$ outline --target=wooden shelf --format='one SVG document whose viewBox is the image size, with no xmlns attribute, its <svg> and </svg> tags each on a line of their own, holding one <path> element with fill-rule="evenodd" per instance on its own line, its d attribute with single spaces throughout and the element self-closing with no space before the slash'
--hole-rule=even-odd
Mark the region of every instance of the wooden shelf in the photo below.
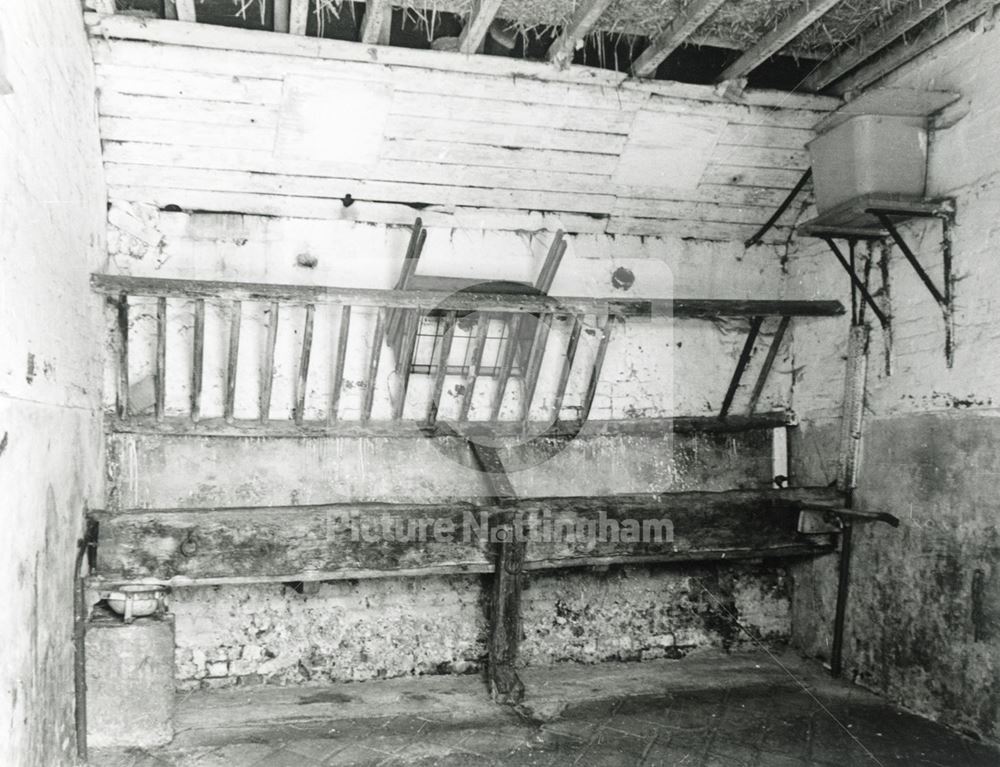
<svg viewBox="0 0 1000 767">
<path fill-rule="evenodd" d="M 954 211 L 953 201 L 949 199 L 928 200 L 897 195 L 864 195 L 845 202 L 798 227 L 798 232 L 801 236 L 846 239 L 882 239 L 890 234 L 871 210 L 879 210 L 888 213 L 898 223 L 914 218 L 922 218 L 951 215 Z"/>
</svg>

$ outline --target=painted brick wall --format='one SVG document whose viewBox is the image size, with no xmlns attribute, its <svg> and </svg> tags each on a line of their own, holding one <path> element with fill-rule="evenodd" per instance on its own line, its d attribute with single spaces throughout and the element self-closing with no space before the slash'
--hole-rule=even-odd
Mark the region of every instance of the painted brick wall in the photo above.
<svg viewBox="0 0 1000 767">
<path fill-rule="evenodd" d="M 35 0 L 5 4 L 0 26 L 7 48 L 2 67 L 14 92 L 0 97 L 0 412 L 0 513 L 5 531 L 0 573 L 5 617 L 0 627 L 4 660 L 0 667 L 0 765 L 51 767 L 75 763 L 73 719 L 73 560 L 86 502 L 100 502 L 102 468 L 100 452 L 101 325 L 99 301 L 89 294 L 88 275 L 105 263 L 105 200 L 100 163 L 92 69 L 79 3 L 72 0 Z"/>
<path fill-rule="evenodd" d="M 895 248 L 889 256 L 889 282 L 883 286 L 876 266 L 873 285 L 888 295 L 893 317 L 892 376 L 883 370 L 884 342 L 878 329 L 873 334 L 862 464 L 857 499 L 861 508 L 890 510 L 903 520 L 900 529 L 865 527 L 855 549 L 844 663 L 850 677 L 917 711 L 986 737 L 1000 739 L 1000 643 L 998 601 L 1000 583 L 996 446 L 1000 437 L 1000 382 L 1000 327 L 997 322 L 1000 234 L 996 214 L 1000 201 L 1000 155 L 997 151 L 997 119 L 1000 114 L 1000 30 L 981 25 L 961 32 L 898 73 L 890 85 L 962 92 L 964 102 L 948 112 L 962 120 L 932 135 L 929 169 L 929 194 L 956 196 L 958 210 L 954 244 L 956 350 L 953 368 L 945 366 L 943 318 L 926 290 Z M 837 427 L 846 333 L 841 329 L 833 347 L 825 333 L 796 334 L 796 360 L 808 361 L 813 373 L 800 381 L 792 398 L 804 422 L 797 452 L 799 476 L 819 483 L 835 477 Z M 826 559 L 795 569 L 795 640 L 810 654 L 827 656 L 836 582 L 836 563 Z M 846 288 L 846 278 L 821 248 L 800 251 L 790 263 L 791 279 L 798 289 Z M 908 226 L 905 232 L 931 276 L 941 281 L 940 229 L 929 224 Z"/>
</svg>

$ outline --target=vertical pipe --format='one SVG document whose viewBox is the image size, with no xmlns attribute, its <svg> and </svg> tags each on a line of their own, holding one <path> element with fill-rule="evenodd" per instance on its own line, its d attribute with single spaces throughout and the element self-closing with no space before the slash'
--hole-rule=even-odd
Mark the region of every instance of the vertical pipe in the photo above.
<svg viewBox="0 0 1000 767">
<path fill-rule="evenodd" d="M 295 403 L 293 413 L 293 419 L 297 425 L 301 425 L 304 417 L 305 398 L 307 387 L 307 380 L 311 354 L 315 309 L 315 305 L 307 304 L 305 317 L 298 375 L 295 382 Z"/>
<path fill-rule="evenodd" d="M 200 404 L 203 382 L 204 336 L 205 322 L 205 299 L 196 299 L 194 306 L 194 334 L 192 350 L 191 395 L 191 408 L 190 413 L 192 422 L 197 422 L 200 417 Z"/>
<path fill-rule="evenodd" d="M 371 414 L 378 370 L 383 344 L 383 331 L 386 313 L 386 309 L 378 308 L 376 323 L 372 344 L 362 404 L 361 419 L 362 423 L 369 421 Z"/>
<path fill-rule="evenodd" d="M 258 415 L 260 423 L 265 423 L 269 420 L 274 371 L 274 356 L 279 316 L 279 302 L 271 302 L 269 310 L 269 320 L 264 352 L 264 356 L 260 373 L 261 377 L 261 384 L 259 402 L 259 411 Z"/>
<path fill-rule="evenodd" d="M 831 674 L 834 678 L 841 676 L 843 663 L 843 641 L 850 576 L 850 564 L 852 551 L 853 525 L 849 518 L 843 518 L 842 526 L 841 548 L 839 562 L 838 588 L 831 654 Z M 850 509 L 853 505 L 850 500 L 852 494 L 848 493 L 848 500 L 846 507 Z"/>
<path fill-rule="evenodd" d="M 117 305 L 118 371 L 117 414 L 120 419 L 127 419 L 129 415 L 129 357 L 128 352 L 129 316 L 128 295 L 123 292 L 119 294 Z"/>
<path fill-rule="evenodd" d="M 155 384 L 155 417 L 157 421 L 162 421 L 165 407 L 166 365 L 166 328 L 167 320 L 166 316 L 167 304 L 167 298 L 162 296 L 157 299 L 157 324 Z"/>
<path fill-rule="evenodd" d="M 350 326 L 351 310 L 351 305 L 344 305 L 341 310 L 341 314 L 338 332 L 338 342 L 334 367 L 330 405 L 327 422 L 332 423 L 338 419 L 338 409 L 342 386 Z"/>
<path fill-rule="evenodd" d="M 224 407 L 224 417 L 227 423 L 232 423 L 234 416 L 234 408 L 240 340 L 242 305 L 241 301 L 237 300 L 232 303 L 231 309 L 226 379 L 226 387 Z"/>
</svg>

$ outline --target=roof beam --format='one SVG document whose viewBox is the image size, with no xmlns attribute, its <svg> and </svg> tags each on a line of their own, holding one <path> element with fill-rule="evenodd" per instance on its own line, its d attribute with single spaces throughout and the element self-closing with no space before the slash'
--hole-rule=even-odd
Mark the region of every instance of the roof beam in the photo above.
<svg viewBox="0 0 1000 767">
<path fill-rule="evenodd" d="M 773 55 L 778 52 L 842 0 L 806 0 L 780 22 L 778 26 L 723 71 L 716 81 L 735 80 L 746 76 Z"/>
<path fill-rule="evenodd" d="M 298 35 L 305 35 L 307 27 L 309 0 L 290 0 L 289 22 L 288 29 L 289 34 Z"/>
<path fill-rule="evenodd" d="M 652 77 L 661 63 L 711 17 L 725 0 L 693 0 L 685 9 L 671 20 L 670 24 L 653 38 L 650 44 L 632 65 L 632 74 L 636 77 Z"/>
<path fill-rule="evenodd" d="M 364 16 L 362 21 L 361 42 L 372 45 L 389 45 L 392 8 L 391 0 L 366 0 Z"/>
<path fill-rule="evenodd" d="M 991 10 L 1000 3 L 996 0 L 965 0 L 941 10 L 936 21 L 910 40 L 896 45 L 869 64 L 837 83 L 831 90 L 838 95 L 866 88 L 958 31 L 963 27 Z"/>
<path fill-rule="evenodd" d="M 612 0 L 585 0 L 577 9 L 571 20 L 548 50 L 547 55 L 548 60 L 561 67 L 567 66 L 571 62 L 578 43 L 591 31 Z"/>
<path fill-rule="evenodd" d="M 470 16 L 459 38 L 459 52 L 467 54 L 473 54 L 478 52 L 503 0 L 474 0 Z"/>
<path fill-rule="evenodd" d="M 841 77 L 877 53 L 918 24 L 945 6 L 951 0 L 925 0 L 920 3 L 910 5 L 887 20 L 884 24 L 861 35 L 852 47 L 840 55 L 817 66 L 808 77 L 803 80 L 802 85 L 806 90 L 818 91 Z"/>
<path fill-rule="evenodd" d="M 177 15 L 177 20 L 185 22 L 196 22 L 195 4 L 194 0 L 176 0 L 175 3 Z"/>
</svg>

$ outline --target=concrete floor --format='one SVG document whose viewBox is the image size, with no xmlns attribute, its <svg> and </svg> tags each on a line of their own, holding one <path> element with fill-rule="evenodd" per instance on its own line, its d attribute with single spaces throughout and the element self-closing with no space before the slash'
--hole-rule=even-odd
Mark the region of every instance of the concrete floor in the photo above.
<svg viewBox="0 0 1000 767">
<path fill-rule="evenodd" d="M 829 679 L 822 668 L 790 656 L 700 654 L 678 661 L 557 667 L 525 670 L 526 703 L 518 712 L 488 703 L 480 677 L 427 677 L 309 688 L 254 687 L 192 693 L 178 698 L 177 735 L 169 747 L 147 751 L 91 751 L 92 767 L 337 767 L 349 765 L 456 765 L 552 766 L 683 765 L 687 767 L 760 767 L 890 765 L 949 767 L 1000 767 L 1000 752 L 929 721 L 901 711 L 859 688 Z"/>
</svg>

